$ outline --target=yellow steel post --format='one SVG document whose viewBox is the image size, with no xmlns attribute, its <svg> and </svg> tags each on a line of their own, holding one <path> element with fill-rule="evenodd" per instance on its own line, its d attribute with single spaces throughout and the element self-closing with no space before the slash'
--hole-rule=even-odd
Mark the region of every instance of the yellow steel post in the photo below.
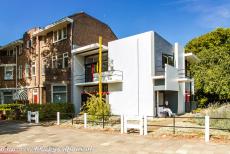
<svg viewBox="0 0 230 154">
<path fill-rule="evenodd" d="M 99 73 L 98 71 L 99 75 L 99 97 L 101 101 L 102 99 L 102 38 L 103 37 L 99 36 Z"/>
</svg>

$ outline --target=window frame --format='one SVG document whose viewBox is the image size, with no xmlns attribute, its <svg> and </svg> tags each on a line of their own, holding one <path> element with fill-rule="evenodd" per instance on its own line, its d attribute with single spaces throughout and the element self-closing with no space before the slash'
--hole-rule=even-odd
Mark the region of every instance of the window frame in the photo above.
<svg viewBox="0 0 230 154">
<path fill-rule="evenodd" d="M 29 78 L 30 76 L 30 65 L 26 63 L 25 66 L 25 78 Z M 27 72 L 27 71 L 28 71 L 29 72 Z M 27 74 L 28 73 L 28 76 Z"/>
<path fill-rule="evenodd" d="M 53 56 L 52 57 L 52 68 L 56 68 L 57 68 L 57 62 L 58 58 L 57 60 L 57 55 Z M 55 63 L 55 67 L 54 66 L 54 61 Z"/>
<path fill-rule="evenodd" d="M 22 65 L 19 65 L 18 70 L 18 79 L 22 79 L 22 73 L 23 75 L 22 71 L 23 73 Z"/>
<path fill-rule="evenodd" d="M 54 103 L 56 103 L 52 101 L 54 101 L 54 97 L 53 99 L 54 95 L 52 94 L 59 93 L 65 93 L 66 95 L 66 99 L 65 103 L 67 103 L 68 99 L 68 91 L 67 87 L 68 89 L 67 84 L 52 84 L 51 87 L 51 102 Z M 54 92 L 54 87 L 57 87 L 60 86 L 66 87 L 66 91 L 62 91 Z"/>
<path fill-rule="evenodd" d="M 13 80 L 14 78 L 14 66 L 5 66 L 4 69 L 4 80 Z M 10 71 L 6 69 L 9 68 L 11 68 L 10 72 L 12 72 L 12 77 L 10 78 L 6 78 L 6 72 L 8 72 Z"/>
<path fill-rule="evenodd" d="M 32 76 L 36 76 L 36 61 L 34 61 L 36 60 L 32 61 L 31 72 Z"/>
<path fill-rule="evenodd" d="M 62 28 L 61 28 L 54 31 L 53 32 L 53 43 L 54 43 L 67 39 L 68 35 L 67 26 Z"/>
<path fill-rule="evenodd" d="M 42 76 L 46 75 L 45 74 L 45 70 L 46 72 L 45 68 L 46 70 L 47 60 L 46 58 L 43 58 L 42 63 Z"/>
<path fill-rule="evenodd" d="M 63 63 L 62 67 L 64 68 L 68 68 L 69 67 L 69 63 L 68 66 L 65 66 L 65 61 L 66 57 L 68 62 L 69 55 L 68 52 L 64 52 L 66 53 L 63 53 Z"/>
</svg>

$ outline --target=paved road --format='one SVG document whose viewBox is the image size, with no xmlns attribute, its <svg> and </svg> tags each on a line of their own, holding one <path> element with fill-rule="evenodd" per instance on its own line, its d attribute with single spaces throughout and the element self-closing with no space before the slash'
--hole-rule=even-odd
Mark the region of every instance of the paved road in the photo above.
<svg viewBox="0 0 230 154">
<path fill-rule="evenodd" d="M 47 149 L 53 151 L 58 148 L 63 151 L 61 153 L 66 152 L 68 146 L 70 151 L 74 151 L 76 147 L 83 147 L 79 150 L 88 150 L 91 152 L 83 152 L 85 153 L 110 154 L 135 153 L 139 154 L 158 153 L 206 153 L 210 154 L 214 153 L 219 154 L 223 153 L 230 154 L 230 145 L 226 144 L 222 144 L 210 143 L 207 144 L 202 141 L 196 140 L 181 140 L 175 139 L 173 140 L 168 138 L 157 139 L 150 136 L 127 135 L 123 135 L 114 133 L 102 132 L 82 129 L 70 128 L 62 128 L 55 126 L 46 127 L 44 126 L 34 126 L 26 123 L 4 122 L 0 122 L 0 147 L 7 147 L 8 149 L 13 148 L 26 148 L 30 150 L 40 149 L 42 149 L 44 153 Z"/>
</svg>

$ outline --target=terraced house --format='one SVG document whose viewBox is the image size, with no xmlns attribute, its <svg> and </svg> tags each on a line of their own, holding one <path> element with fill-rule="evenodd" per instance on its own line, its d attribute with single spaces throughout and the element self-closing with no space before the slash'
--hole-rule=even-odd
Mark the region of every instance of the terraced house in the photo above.
<svg viewBox="0 0 230 154">
<path fill-rule="evenodd" d="M 0 97 L 1 103 L 11 103 L 16 101 L 21 101 L 29 103 L 65 102 L 72 102 L 72 97 L 71 90 L 72 92 L 71 67 L 72 63 L 71 56 L 71 50 L 79 47 L 98 42 L 98 37 L 102 35 L 104 46 L 110 41 L 118 39 L 109 26 L 93 17 L 83 12 L 68 16 L 42 28 L 39 27 L 33 28 L 24 33 L 22 38 L 0 47 Z"/>
</svg>

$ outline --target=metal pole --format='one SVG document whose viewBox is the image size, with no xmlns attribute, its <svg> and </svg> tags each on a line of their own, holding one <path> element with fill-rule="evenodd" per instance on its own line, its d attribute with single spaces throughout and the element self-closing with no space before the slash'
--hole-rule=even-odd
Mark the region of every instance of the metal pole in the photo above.
<svg viewBox="0 0 230 154">
<path fill-rule="evenodd" d="M 103 37 L 99 36 L 99 97 L 101 101 L 102 99 L 102 38 Z"/>
<path fill-rule="evenodd" d="M 70 114 L 72 115 L 72 126 L 73 124 L 74 113 Z"/>
</svg>

